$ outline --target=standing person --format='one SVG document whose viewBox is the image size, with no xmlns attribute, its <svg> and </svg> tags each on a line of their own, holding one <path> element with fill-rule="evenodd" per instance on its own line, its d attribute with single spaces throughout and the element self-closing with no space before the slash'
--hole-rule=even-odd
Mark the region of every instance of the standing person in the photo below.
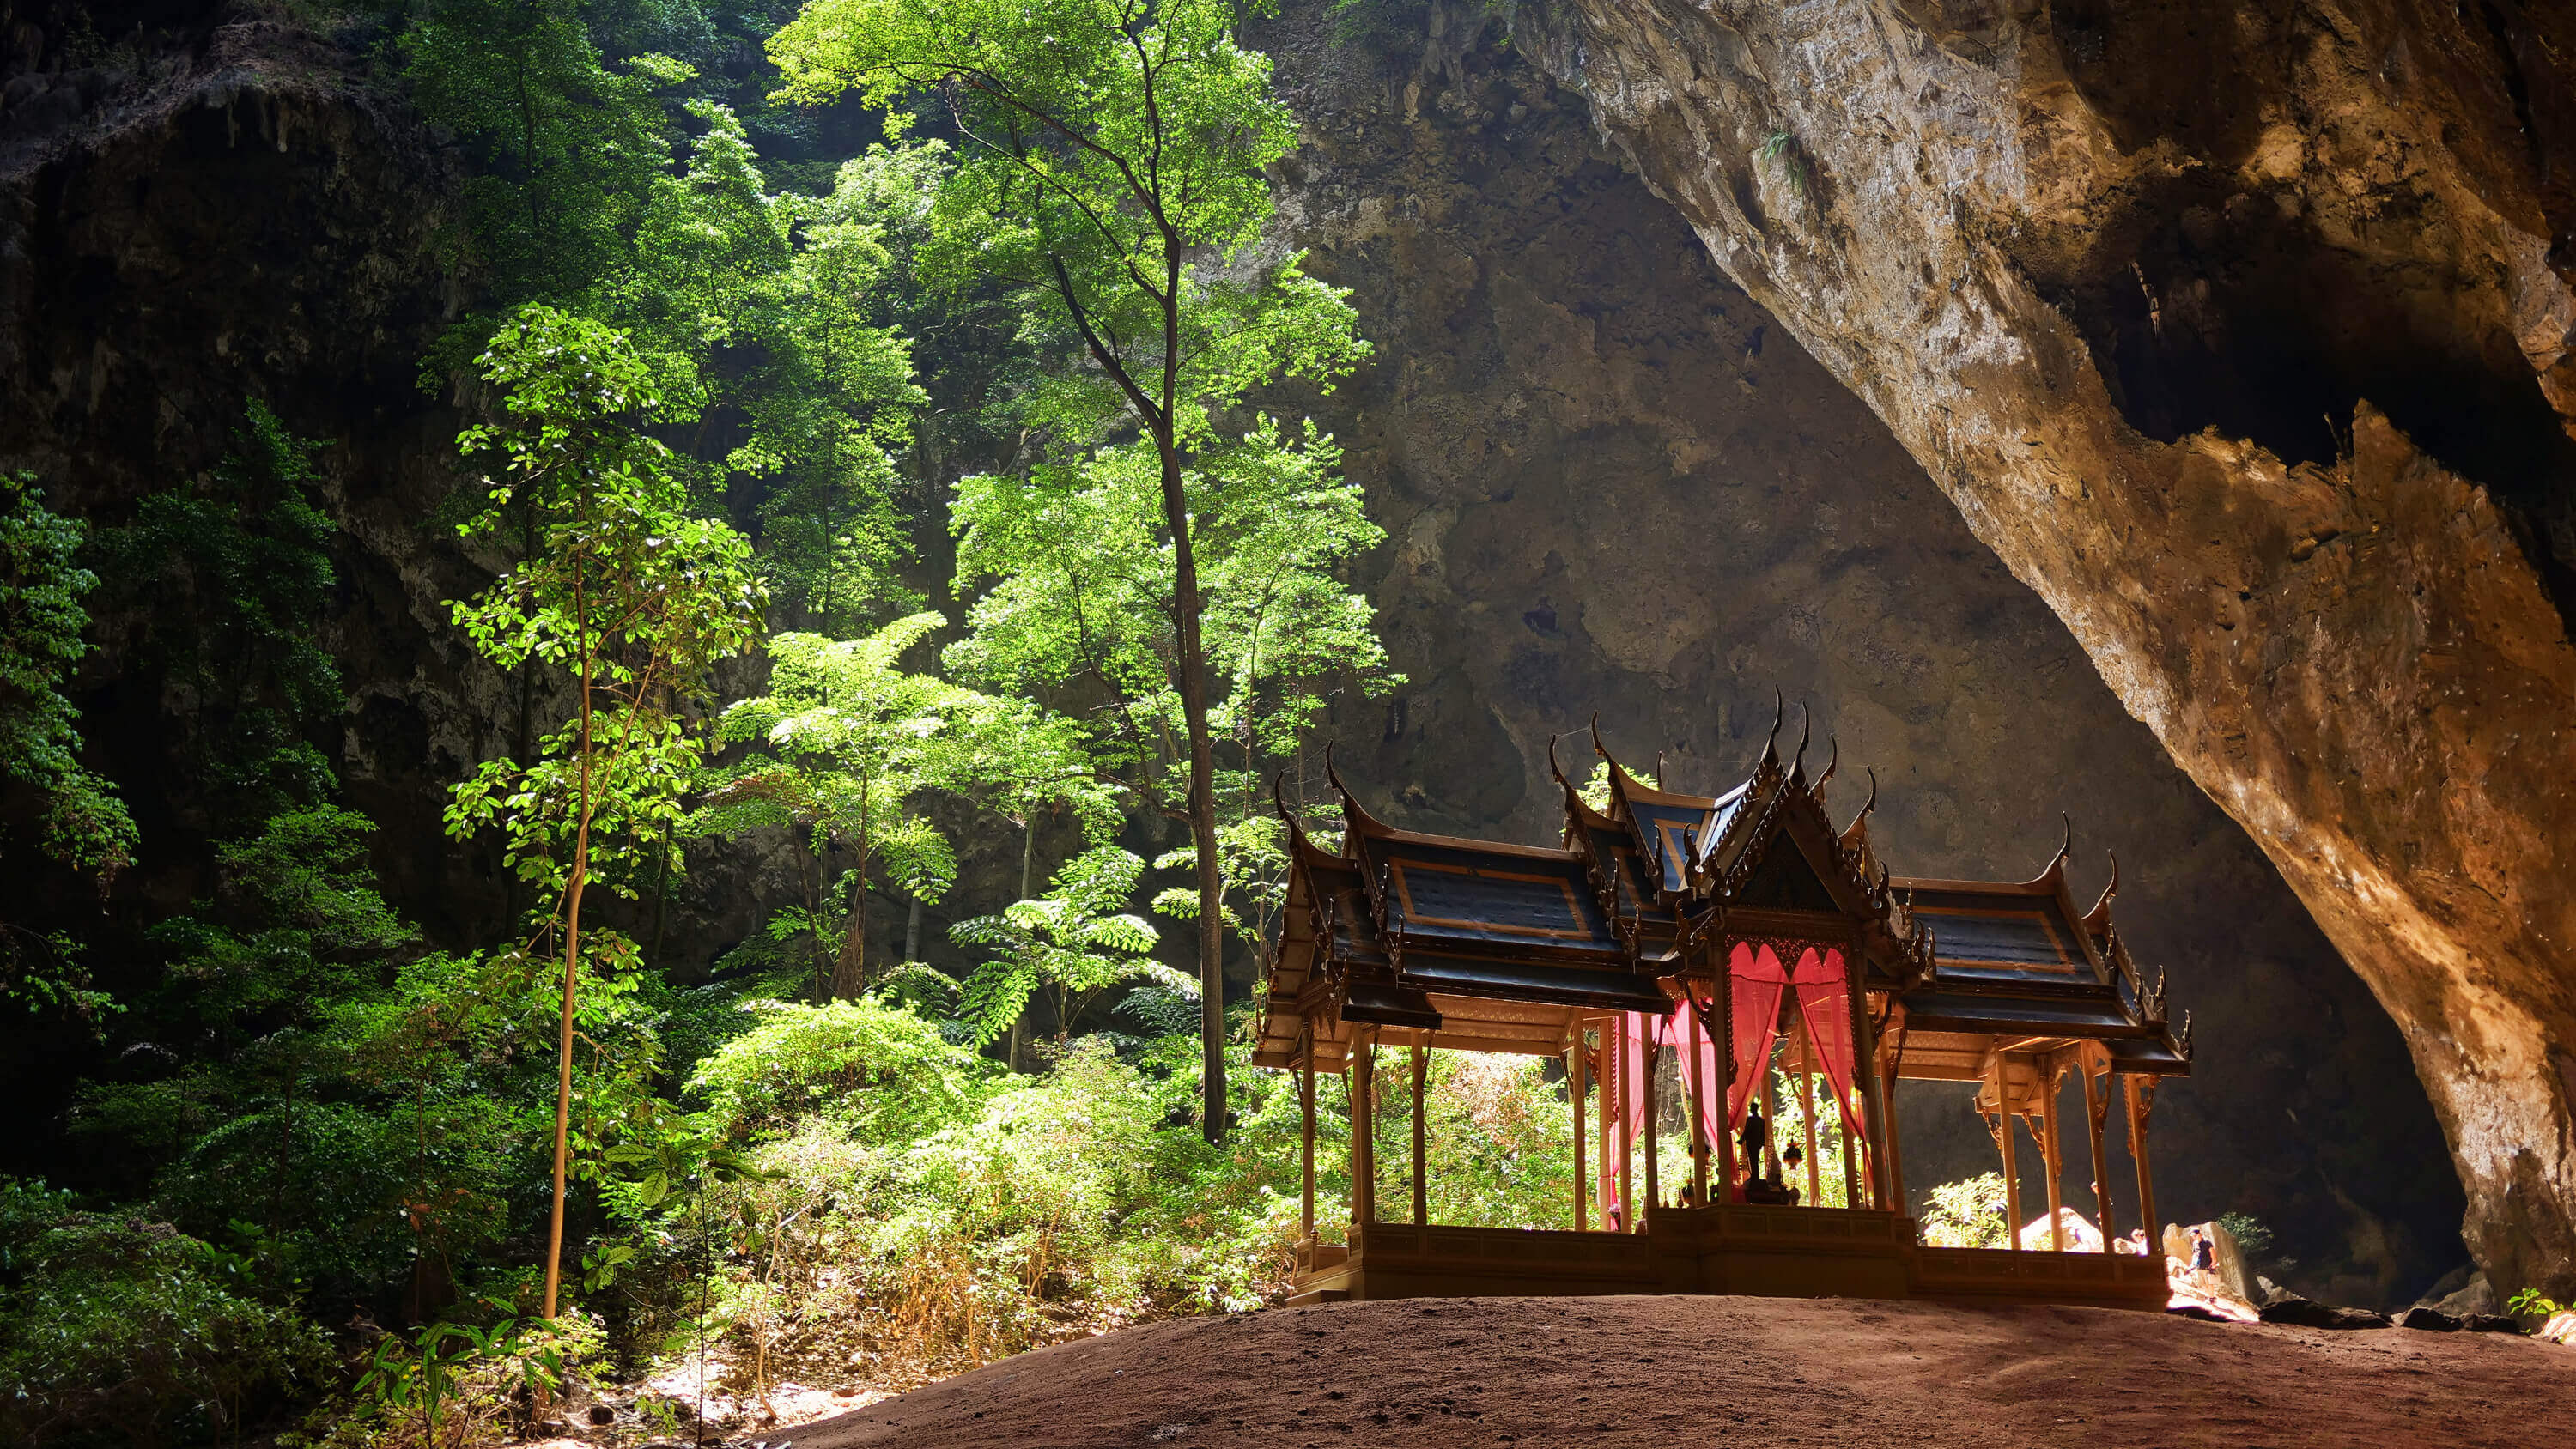
<svg viewBox="0 0 2576 1449">
<path fill-rule="evenodd" d="M 2190 1230 L 2192 1243 L 2190 1265 L 2196 1286 L 2213 1295 L 2217 1292 L 2213 1239 L 2196 1225 Z"/>
</svg>

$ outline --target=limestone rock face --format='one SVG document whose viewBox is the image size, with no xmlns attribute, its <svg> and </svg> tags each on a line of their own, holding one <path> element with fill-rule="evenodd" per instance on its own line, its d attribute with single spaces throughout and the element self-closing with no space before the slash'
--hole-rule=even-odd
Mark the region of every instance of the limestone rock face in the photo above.
<svg viewBox="0 0 2576 1449">
<path fill-rule="evenodd" d="M 2469 1246 L 2498 1285 L 2575 1289 L 2576 910 L 2559 849 L 2574 823 L 2576 657 L 2565 635 L 2570 532 L 2569 185 L 2571 13 L 2560 7 L 2456 7 L 2374 0 L 2312 4 L 1851 0 L 1792 6 L 1746 0 L 1554 0 L 1518 11 L 1516 43 L 1587 99 L 1602 132 L 1694 229 L 1720 267 L 1876 413 L 1996 555 L 2062 619 L 2121 702 L 2260 846 L 2401 1027 L 2467 1187 Z"/>
<path fill-rule="evenodd" d="M 1699 790 L 1727 785 L 1758 754 L 1777 685 L 1817 714 L 1811 768 L 1838 738 L 1837 818 L 1858 809 L 1873 768 L 1881 788 L 1872 836 L 1901 870 L 2014 879 L 2037 873 L 2073 814 L 2086 903 L 2121 857 L 2120 923 L 2142 961 L 2172 968 L 2174 1000 L 2197 1011 L 2197 1075 L 2159 1094 L 2153 1138 L 2159 1221 L 2243 1210 L 2275 1226 L 2302 1287 L 2344 1301 L 2403 1302 L 2457 1260 L 2458 1191 L 2396 1033 L 2260 855 L 2121 708 L 2065 627 L 1996 561 L 1887 427 L 1713 265 L 1697 238 L 1593 137 L 1583 105 L 1503 45 L 1500 27 L 1470 8 L 1418 13 L 1403 36 L 1329 43 L 1329 23 L 1295 10 L 1265 35 L 1308 136 L 1285 170 L 1284 242 L 1309 249 L 1308 268 L 1352 292 L 1377 358 L 1322 407 L 1389 538 L 1363 575 L 1407 687 L 1337 719 L 1341 769 L 1379 810 L 1424 828 L 1532 841 L 1552 840 L 1562 817 L 1545 758 L 1551 733 L 1581 730 L 1592 714 L 1627 761 Z M 1900 1114 L 1911 1195 L 1999 1165 L 1962 1092 L 1910 1082 Z M 2115 1142 L 2110 1175 L 2118 1231 L 2137 1225 L 2133 1171 Z M 2069 1143 L 2065 1201 L 2094 1216 L 2084 1147 Z M 2023 1202 L 2046 1201 L 2025 1141 Z M 1571 738 L 1566 768 L 1589 770 L 1589 744 Z"/>
</svg>

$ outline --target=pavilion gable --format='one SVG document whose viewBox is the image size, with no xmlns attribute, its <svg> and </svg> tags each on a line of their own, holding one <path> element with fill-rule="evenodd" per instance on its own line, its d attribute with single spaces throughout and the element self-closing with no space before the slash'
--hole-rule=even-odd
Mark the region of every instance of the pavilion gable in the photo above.
<svg viewBox="0 0 2576 1449">
<path fill-rule="evenodd" d="M 1837 830 L 1827 814 L 1826 789 L 1833 767 L 1811 781 L 1804 773 L 1803 752 L 1785 769 L 1769 742 L 1746 783 L 1729 797 L 1738 802 L 1693 865 L 1692 882 L 1701 895 L 1729 908 L 1831 912 L 1867 922 L 1884 922 L 1889 902 L 1883 873 L 1873 879 L 1865 846 L 1845 841 L 1850 829 Z"/>
</svg>

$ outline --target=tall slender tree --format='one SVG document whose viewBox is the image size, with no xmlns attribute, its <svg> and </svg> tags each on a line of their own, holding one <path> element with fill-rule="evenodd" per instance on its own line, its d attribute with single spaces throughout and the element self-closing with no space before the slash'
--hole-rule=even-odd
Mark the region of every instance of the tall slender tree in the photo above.
<svg viewBox="0 0 2576 1449">
<path fill-rule="evenodd" d="M 1342 295 L 1302 275 L 1295 260 L 1221 275 L 1259 235 L 1275 204 L 1262 171 L 1296 144 L 1292 115 L 1272 90 L 1268 58 L 1238 42 L 1234 0 L 812 0 L 769 46 L 794 95 L 819 102 L 857 89 L 870 103 L 892 108 L 926 92 L 944 104 L 960 138 L 957 164 L 943 182 L 919 265 L 925 279 L 963 294 L 998 284 L 1012 290 L 1033 327 L 1062 340 L 1075 355 L 1027 400 L 1029 422 L 1067 451 L 1141 438 L 1154 468 L 1170 581 L 1168 616 L 1188 787 L 1164 808 L 1187 821 L 1194 845 L 1207 1140 L 1224 1137 L 1223 893 L 1202 580 L 1192 530 L 1194 465 L 1204 490 L 1226 473 L 1203 465 L 1229 443 L 1215 422 L 1252 392 L 1291 376 L 1326 386 L 1365 353 Z"/>
<path fill-rule="evenodd" d="M 486 508 L 461 527 L 469 539 L 509 529 L 524 506 L 538 521 L 536 546 L 482 592 L 451 607 L 477 649 L 506 671 L 535 658 L 568 674 L 573 716 L 540 744 L 536 760 L 491 760 L 455 791 L 446 816 L 449 833 L 462 837 L 491 824 L 505 830 L 509 864 L 550 898 L 537 914 L 535 940 L 560 940 L 561 1003 L 544 1315 L 554 1316 L 560 1286 L 577 985 L 585 959 L 611 973 L 634 969 L 634 944 L 609 931 L 584 939 L 583 906 L 594 882 L 632 898 L 640 864 L 668 851 L 702 747 L 680 713 L 716 660 L 742 651 L 757 633 L 765 600 L 743 539 L 726 524 L 691 516 L 663 446 L 645 433 L 659 399 L 648 368 L 622 334 L 597 322 L 533 304 L 504 325 L 481 360 L 482 377 L 499 399 L 493 418 L 460 434 L 460 451 L 485 468 Z"/>
</svg>

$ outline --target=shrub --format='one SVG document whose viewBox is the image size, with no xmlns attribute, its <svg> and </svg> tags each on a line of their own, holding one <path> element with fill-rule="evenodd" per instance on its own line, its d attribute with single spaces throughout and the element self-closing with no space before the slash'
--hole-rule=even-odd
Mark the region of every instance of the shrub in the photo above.
<svg viewBox="0 0 2576 1449">
<path fill-rule="evenodd" d="M 700 1065 L 690 1083 L 727 1137 L 776 1138 L 794 1133 L 805 1119 L 820 1114 L 862 1142 L 876 1144 L 916 1139 L 972 1115 L 981 1083 L 994 1072 L 993 1064 L 946 1040 L 937 1026 L 905 1010 L 867 998 L 810 1007 L 758 999 L 743 1004 L 758 1015 L 758 1025 L 716 1048 Z"/>
<path fill-rule="evenodd" d="M 86 1441 L 145 1444 L 230 1431 L 277 1397 L 314 1389 L 333 1366 L 320 1330 L 291 1308 L 258 1301 L 241 1288 L 250 1265 L 161 1223 L 79 1211 L 39 1183 L 0 1180 L 0 1350 L 0 1439 L 25 1446 Z"/>
<path fill-rule="evenodd" d="M 355 1402 L 326 1406 L 312 1421 L 314 1449 L 482 1449 L 524 1437 L 534 1424 L 539 1405 L 592 1382 L 603 1339 L 598 1320 L 574 1308 L 552 1321 L 504 1317 L 486 1327 L 451 1321 L 429 1324 L 409 1336 L 389 1334 L 379 1340 L 353 1390 Z"/>
<path fill-rule="evenodd" d="M 2274 1235 L 2268 1226 L 2250 1215 L 2234 1210 L 2219 1215 L 2215 1222 L 2233 1237 L 2242 1256 L 2251 1262 L 2264 1256 L 2273 1244 Z"/>
<path fill-rule="evenodd" d="M 953 1371 L 1082 1333 L 1177 1312 L 1248 1307 L 1280 1297 L 1295 1220 L 1295 1098 L 1285 1074 L 1241 1073 L 1236 1097 L 1251 1107 L 1227 1149 L 1208 1148 L 1194 1127 L 1196 1038 L 1147 1043 L 1140 1063 L 1122 1061 L 1106 1036 L 1076 1040 L 1049 1075 L 988 1079 L 954 1100 L 967 1110 L 927 1132 L 871 1135 L 831 1098 L 798 1113 L 777 1108 L 805 1098 L 797 1085 L 727 1099 L 771 1103 L 766 1139 L 749 1152 L 751 1172 L 711 1187 L 679 1235 L 697 1234 L 696 1260 L 724 1255 L 709 1332 L 724 1345 L 734 1387 L 759 1392 L 792 1365 L 842 1375 L 861 1363 L 878 1383 Z M 776 1014 L 787 1035 L 823 1034 L 835 1011 L 860 1022 L 847 1005 Z M 877 1020 L 876 1029 L 909 1042 L 917 1029 Z M 670 1251 L 675 1267 L 693 1256 L 685 1241 Z"/>
<path fill-rule="evenodd" d="M 1991 1172 L 1932 1188 L 1929 1205 L 1919 1218 L 1921 1241 L 1929 1247 L 2004 1248 L 2010 1246 L 2011 1227 L 2006 1218 L 2008 1200 L 2001 1172 Z"/>
</svg>

